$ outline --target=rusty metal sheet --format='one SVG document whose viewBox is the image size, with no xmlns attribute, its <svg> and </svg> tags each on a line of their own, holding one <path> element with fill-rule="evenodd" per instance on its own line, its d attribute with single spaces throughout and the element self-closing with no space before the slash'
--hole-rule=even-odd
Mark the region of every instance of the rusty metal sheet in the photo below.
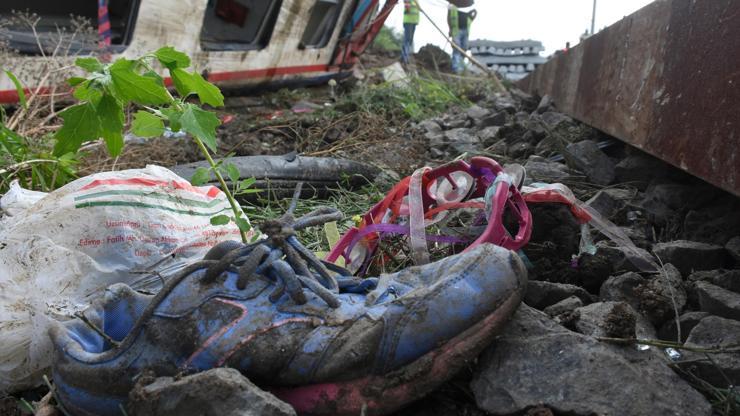
<svg viewBox="0 0 740 416">
<path fill-rule="evenodd" d="M 541 95 L 548 94 L 553 98 L 559 110 L 643 150 L 740 197 L 740 0 L 658 0 L 549 61 L 518 84 L 524 90 Z"/>
</svg>

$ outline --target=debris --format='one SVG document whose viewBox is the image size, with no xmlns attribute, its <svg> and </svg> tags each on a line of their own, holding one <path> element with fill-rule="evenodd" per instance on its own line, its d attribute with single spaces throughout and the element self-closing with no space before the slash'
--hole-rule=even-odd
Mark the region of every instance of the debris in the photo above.
<svg viewBox="0 0 740 416">
<path fill-rule="evenodd" d="M 240 236 L 236 225 L 212 226 L 209 218 L 230 208 L 223 194 L 215 186 L 195 187 L 165 168 L 150 165 L 145 169 L 105 172 L 79 179 L 50 193 L 29 208 L 0 223 L 0 284 L 3 288 L 3 298 L 0 302 L 0 361 L 5 363 L 0 371 L 0 391 L 12 391 L 37 385 L 41 379 L 39 374 L 51 364 L 51 345 L 45 333 L 50 321 L 57 319 L 69 319 L 85 307 L 110 284 L 125 282 L 139 289 L 159 287 L 163 280 L 204 255 L 212 245 Z"/>
<path fill-rule="evenodd" d="M 670 263 L 677 267 L 683 275 L 687 276 L 694 271 L 705 270 L 712 270 L 724 267 L 726 262 L 726 252 L 724 247 L 698 242 L 682 240 L 678 240 L 664 243 L 658 243 L 653 246 L 653 252 L 665 263 Z"/>
<path fill-rule="evenodd" d="M 490 244 L 479 245 L 470 250 L 427 265 L 376 278 L 358 279 L 343 269 L 319 261 L 295 237 L 296 231 L 336 219 L 337 210 L 324 207 L 295 220 L 290 211 L 278 220 L 267 221 L 259 227 L 268 237 L 257 244 L 240 245 L 217 260 L 209 252 L 206 263 L 196 263 L 168 281 L 157 295 L 144 295 L 123 284 L 112 286 L 85 314 L 121 344 L 117 346 L 102 342 L 97 332 L 78 322 L 54 323 L 49 333 L 55 346 L 54 372 L 61 402 L 88 414 L 115 415 L 138 377 L 148 369 L 156 369 L 158 376 L 173 376 L 191 368 L 201 370 L 224 366 L 235 368 L 256 383 L 269 385 L 273 394 L 295 407 L 298 414 L 358 415 L 364 406 L 374 414 L 387 414 L 436 389 L 474 358 L 495 338 L 521 301 L 528 276 L 522 261 L 510 250 Z M 383 349 L 387 330 L 398 334 L 390 353 Z M 337 388 L 345 394 L 336 397 Z"/>
<path fill-rule="evenodd" d="M 584 140 L 579 142 L 568 145 L 563 154 L 569 165 L 585 173 L 588 178 L 595 183 L 601 185 L 608 185 L 614 181 L 614 164 L 610 158 L 605 154 L 601 150 L 595 142 L 588 140 Z"/>
<path fill-rule="evenodd" d="M 579 414 L 669 414 L 679 416 L 712 415 L 710 403 L 650 352 L 642 352 L 632 348 L 601 343 L 590 337 L 569 331 L 542 314 L 523 304 L 496 343 L 481 356 L 471 387 L 479 407 L 492 414 L 514 414 L 536 405 L 544 405 L 564 413 Z"/>
<path fill-rule="evenodd" d="M 408 76 L 406 72 L 400 62 L 396 62 L 380 70 L 383 78 L 386 82 L 394 84 L 400 87 L 405 87 L 408 83 Z"/>
<path fill-rule="evenodd" d="M 350 189 L 357 189 L 372 182 L 381 170 L 368 164 L 347 160 L 331 158 L 321 158 L 298 156 L 294 153 L 282 156 L 246 156 L 224 159 L 223 163 L 233 163 L 239 169 L 239 180 L 256 178 L 252 188 L 263 190 L 263 197 L 283 198 L 291 196 L 298 182 L 304 182 L 302 197 L 306 198 L 316 196 L 326 197 L 331 189 L 335 189 L 341 185 Z M 175 173 L 187 179 L 192 178 L 198 168 L 207 166 L 207 162 L 197 162 L 184 165 L 179 165 L 172 168 Z M 240 198 L 253 200 L 259 196 L 253 193 L 240 196 Z M 227 185 L 233 186 L 229 178 Z"/>
<path fill-rule="evenodd" d="M 144 376 L 140 380 L 129 394 L 128 413 L 132 416 L 156 415 L 163 416 L 295 416 L 297 412 L 289 405 L 281 401 L 271 394 L 260 389 L 236 370 L 231 368 L 217 368 L 179 378 L 161 377 L 154 379 Z"/>
<path fill-rule="evenodd" d="M 740 320 L 740 293 L 733 292 L 705 281 L 697 281 L 695 285 L 701 310 L 708 313 L 729 319 Z"/>
</svg>

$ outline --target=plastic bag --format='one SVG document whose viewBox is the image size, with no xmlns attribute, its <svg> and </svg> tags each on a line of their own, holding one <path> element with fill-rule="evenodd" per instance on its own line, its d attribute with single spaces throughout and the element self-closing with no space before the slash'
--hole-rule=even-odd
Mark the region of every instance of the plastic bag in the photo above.
<svg viewBox="0 0 740 416">
<path fill-rule="evenodd" d="M 229 205 L 223 193 L 213 186 L 195 187 L 169 170 L 155 165 L 142 169 L 100 173 L 79 179 L 47 195 L 25 210 L 18 210 L 0 223 L 0 345 L 0 391 L 12 391 L 37 385 L 41 380 L 40 373 L 50 365 L 51 347 L 46 331 L 49 319 L 71 319 L 74 313 L 83 310 L 91 299 L 111 284 L 121 282 L 142 286 L 141 282 L 158 284 L 187 265 L 202 258 L 211 246 L 225 240 L 239 240 L 239 232 L 235 225 L 211 226 L 210 218 L 219 213 L 229 214 Z"/>
<path fill-rule="evenodd" d="M 10 184 L 8 192 L 4 194 L 0 200 L 0 211 L 9 217 L 14 216 L 24 211 L 43 198 L 47 195 L 47 193 L 23 189 L 16 179 Z"/>
</svg>

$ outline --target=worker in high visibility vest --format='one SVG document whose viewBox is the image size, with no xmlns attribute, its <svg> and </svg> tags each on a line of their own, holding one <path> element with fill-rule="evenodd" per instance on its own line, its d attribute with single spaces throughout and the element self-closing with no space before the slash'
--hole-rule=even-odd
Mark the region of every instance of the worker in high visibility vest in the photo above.
<svg viewBox="0 0 740 416">
<path fill-rule="evenodd" d="M 456 6 L 451 3 L 448 8 L 448 16 L 449 34 L 453 41 L 462 49 L 468 51 L 468 42 L 470 27 L 477 14 L 476 10 L 473 9 L 465 11 L 461 10 Z M 462 73 L 464 69 L 464 55 L 455 48 L 453 48 L 452 61 L 452 68 L 455 73 Z"/>
<path fill-rule="evenodd" d="M 410 56 L 414 51 L 413 43 L 416 26 L 419 24 L 419 9 L 417 0 L 404 0 L 404 17 L 403 21 L 404 33 L 404 39 L 401 51 L 401 62 L 408 65 Z"/>
</svg>

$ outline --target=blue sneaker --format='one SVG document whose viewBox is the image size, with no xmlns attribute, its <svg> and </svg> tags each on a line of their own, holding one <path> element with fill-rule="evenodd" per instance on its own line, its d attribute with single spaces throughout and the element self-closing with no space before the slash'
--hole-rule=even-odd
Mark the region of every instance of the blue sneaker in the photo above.
<svg viewBox="0 0 740 416">
<path fill-rule="evenodd" d="M 272 237 L 253 245 L 214 249 L 203 261 L 193 265 L 166 283 L 157 295 L 140 294 L 122 283 L 108 288 L 104 296 L 86 311 L 84 319 L 54 325 L 49 332 L 55 347 L 53 378 L 63 405 L 74 415 L 119 415 L 136 380 L 144 374 L 170 376 L 225 366 L 237 369 L 248 378 L 294 406 L 299 414 L 334 415 L 358 415 L 364 407 L 369 414 L 383 414 L 396 410 L 437 388 L 487 346 L 520 304 L 526 287 L 526 270 L 515 252 L 486 243 L 468 252 L 375 279 L 360 280 L 335 273 L 342 270 L 315 260 L 295 239 L 292 229 L 313 224 L 300 220 L 288 226 L 278 221 L 261 228 Z"/>
</svg>

